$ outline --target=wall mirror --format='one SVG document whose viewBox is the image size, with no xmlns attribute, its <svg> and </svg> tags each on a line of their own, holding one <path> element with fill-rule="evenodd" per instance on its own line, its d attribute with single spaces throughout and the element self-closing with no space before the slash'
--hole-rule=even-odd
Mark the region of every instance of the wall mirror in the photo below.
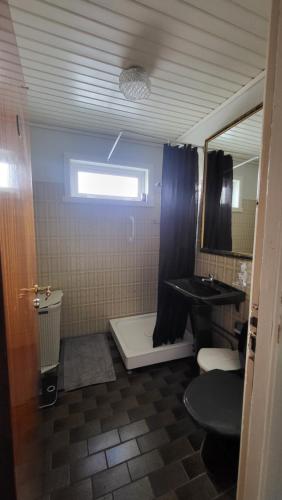
<svg viewBox="0 0 282 500">
<path fill-rule="evenodd" d="M 253 249 L 258 180 L 259 158 L 261 145 L 262 123 L 262 106 L 259 106 L 206 141 L 205 146 L 205 164 L 203 210 L 201 251 L 205 252 L 238 257 L 252 258 Z"/>
</svg>

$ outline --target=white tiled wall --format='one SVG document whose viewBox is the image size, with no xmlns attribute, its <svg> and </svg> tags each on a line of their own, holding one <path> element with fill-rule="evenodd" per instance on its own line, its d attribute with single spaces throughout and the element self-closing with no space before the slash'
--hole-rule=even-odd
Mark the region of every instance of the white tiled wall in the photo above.
<svg viewBox="0 0 282 500">
<path fill-rule="evenodd" d="M 49 284 L 53 287 L 63 289 L 64 295 L 62 313 L 62 336 L 72 336 L 107 331 L 109 318 L 156 311 L 156 303 L 159 244 L 159 210 L 152 208 L 97 207 L 89 203 L 63 203 L 63 185 L 56 183 L 34 183 L 34 193 L 38 258 L 39 284 Z M 136 222 L 136 238 L 133 243 L 129 243 L 129 215 L 134 215 Z"/>
<path fill-rule="evenodd" d="M 109 318 L 152 312 L 156 310 L 159 243 L 160 191 L 155 185 L 161 180 L 162 146 L 121 141 L 116 149 L 112 159 L 113 163 L 136 165 L 144 165 L 153 168 L 155 207 L 119 207 L 115 205 L 96 205 L 90 202 L 63 202 L 64 190 L 64 153 L 72 154 L 76 157 L 86 156 L 96 161 L 105 161 L 115 138 L 107 137 L 89 136 L 68 131 L 61 131 L 32 126 L 32 161 L 37 241 L 39 281 L 40 285 L 49 284 L 64 291 L 62 314 L 62 336 L 72 336 L 107 331 Z M 132 214 L 135 218 L 136 228 L 136 240 L 132 243 L 128 242 L 131 229 L 129 218 Z"/>
</svg>

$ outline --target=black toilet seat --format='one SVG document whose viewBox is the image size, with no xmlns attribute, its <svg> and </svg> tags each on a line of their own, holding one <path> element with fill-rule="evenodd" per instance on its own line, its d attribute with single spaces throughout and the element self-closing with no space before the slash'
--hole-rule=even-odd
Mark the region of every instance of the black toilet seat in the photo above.
<svg viewBox="0 0 282 500">
<path fill-rule="evenodd" d="M 241 431 L 241 422 L 243 399 L 243 395 L 244 379 L 241 371 L 228 372 L 220 370 L 213 370 L 194 379 L 187 388 L 184 394 L 183 401 L 189 413 L 197 423 L 209 432 L 216 433 L 223 436 L 231 438 L 239 438 Z"/>
</svg>

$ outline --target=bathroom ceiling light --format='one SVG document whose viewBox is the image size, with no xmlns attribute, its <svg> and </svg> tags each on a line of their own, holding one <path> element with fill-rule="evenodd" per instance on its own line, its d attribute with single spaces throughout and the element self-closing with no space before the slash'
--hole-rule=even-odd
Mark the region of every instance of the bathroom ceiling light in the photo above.
<svg viewBox="0 0 282 500">
<path fill-rule="evenodd" d="M 125 98 L 131 101 L 135 101 L 148 98 L 151 92 L 151 84 L 148 75 L 142 67 L 134 66 L 127 69 L 122 70 L 119 79 L 119 87 Z"/>
</svg>

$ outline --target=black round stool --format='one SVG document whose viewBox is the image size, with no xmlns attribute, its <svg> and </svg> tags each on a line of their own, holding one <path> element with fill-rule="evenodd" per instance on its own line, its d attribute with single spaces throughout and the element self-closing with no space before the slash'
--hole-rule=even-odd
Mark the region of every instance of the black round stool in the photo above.
<svg viewBox="0 0 282 500">
<path fill-rule="evenodd" d="M 203 460 L 209 471 L 216 475 L 224 470 L 232 471 L 237 475 L 241 427 L 241 422 L 243 398 L 244 377 L 242 370 L 232 371 L 212 370 L 194 379 L 187 388 L 184 394 L 183 400 L 187 410 L 196 423 L 197 423 L 208 432 L 203 444 L 201 452 Z"/>
</svg>

